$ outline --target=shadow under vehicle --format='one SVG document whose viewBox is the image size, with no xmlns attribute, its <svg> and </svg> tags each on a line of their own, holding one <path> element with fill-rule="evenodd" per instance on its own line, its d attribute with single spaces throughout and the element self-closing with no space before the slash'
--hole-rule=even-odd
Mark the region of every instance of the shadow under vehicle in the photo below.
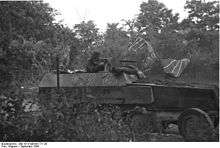
<svg viewBox="0 0 220 148">
<path fill-rule="evenodd" d="M 51 92 L 55 90 L 63 89 L 65 93 L 68 102 L 73 106 L 83 102 L 95 102 L 96 104 L 109 105 L 116 105 L 120 107 L 123 113 L 131 114 L 132 119 L 131 124 L 135 129 L 144 127 L 145 119 L 148 120 L 149 115 L 154 120 L 152 124 L 156 126 L 159 122 L 160 127 L 165 128 L 171 123 L 178 125 L 179 132 L 185 141 L 213 141 L 213 135 L 215 130 L 219 123 L 219 101 L 218 86 L 210 85 L 193 85 L 177 83 L 167 83 L 163 84 L 149 83 L 139 81 L 138 78 L 133 75 L 123 72 L 119 75 L 116 76 L 114 73 L 108 72 L 89 73 L 83 72 L 67 73 L 63 73 L 58 69 L 56 73 L 46 73 L 39 84 L 39 90 L 40 100 L 46 104 L 50 102 L 51 98 Z"/>
</svg>

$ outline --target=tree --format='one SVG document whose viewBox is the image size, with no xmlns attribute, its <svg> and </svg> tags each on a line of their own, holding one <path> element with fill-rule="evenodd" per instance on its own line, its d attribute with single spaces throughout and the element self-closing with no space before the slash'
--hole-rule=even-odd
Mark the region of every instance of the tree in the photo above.
<svg viewBox="0 0 220 148">
<path fill-rule="evenodd" d="M 100 49 L 106 57 L 111 58 L 113 65 L 118 65 L 119 59 L 122 59 L 128 47 L 129 42 L 129 38 L 126 31 L 123 31 L 123 28 L 118 26 L 120 24 L 116 23 L 111 23 L 113 24 L 107 24 L 107 29 L 104 35 L 104 41 L 103 46 L 99 47 L 102 49 Z"/>
<path fill-rule="evenodd" d="M 215 43 L 218 42 L 219 36 L 218 38 L 219 22 L 219 2 L 217 1 L 208 2 L 200 0 L 201 1 L 190 0 L 192 1 L 187 1 L 185 5 L 185 9 L 188 10 L 189 15 L 186 19 L 182 21 L 181 26 L 186 30 L 187 28 L 188 32 L 186 35 L 186 40 L 191 41 L 195 41 L 198 45 L 199 51 L 207 52 L 212 52 L 213 49 L 218 48 L 218 45 Z M 212 46 L 215 45 L 215 47 Z"/>
<path fill-rule="evenodd" d="M 206 30 L 218 30 L 219 28 L 219 1 L 213 1 L 207 2 L 204 0 L 187 0 L 184 8 L 188 11 L 189 14 L 187 20 L 195 25 L 196 28 Z"/>
<path fill-rule="evenodd" d="M 91 52 L 97 48 L 98 46 L 102 44 L 102 35 L 100 35 L 99 30 L 96 26 L 93 21 L 89 20 L 91 21 L 86 22 L 84 21 L 79 24 L 75 24 L 73 32 L 75 33 L 75 37 L 77 38 L 79 42 L 78 47 L 74 46 L 72 47 L 76 50 L 79 51 L 79 56 L 75 57 L 78 62 L 75 65 L 77 66 L 78 64 L 79 68 L 82 68 L 85 64 L 85 63 L 89 56 Z"/>
<path fill-rule="evenodd" d="M 176 57 L 177 53 L 179 53 L 179 48 L 177 47 L 182 47 L 181 41 L 181 37 L 174 31 L 179 29 L 179 25 L 178 21 L 179 17 L 179 14 L 173 14 L 172 10 L 168 9 L 164 4 L 159 2 L 156 0 L 150 0 L 147 2 L 143 2 L 140 6 L 140 12 L 137 18 L 136 26 L 138 29 L 138 34 L 145 38 L 146 40 L 150 41 L 153 47 L 156 51 L 159 56 L 162 57 Z"/>
<path fill-rule="evenodd" d="M 146 3 L 147 2 L 143 2 L 140 6 L 140 12 L 138 16 L 137 21 L 139 24 L 139 30 L 147 29 L 149 27 L 153 29 L 154 31 L 158 33 L 168 28 L 176 28 L 178 24 L 178 22 L 179 14 L 174 14 L 173 16 L 172 10 L 170 10 L 167 8 L 166 8 L 164 4 L 159 2 L 156 0 L 150 0 Z"/>
<path fill-rule="evenodd" d="M 87 52 L 84 50 L 92 50 L 96 47 L 98 46 L 101 41 L 102 37 L 99 33 L 99 30 L 93 22 L 93 21 L 89 20 L 91 21 L 86 22 L 84 21 L 79 24 L 76 24 L 74 27 L 74 31 L 76 35 L 76 36 L 79 40 L 81 43 L 81 47 L 83 48 L 82 51 L 85 52 Z"/>
<path fill-rule="evenodd" d="M 51 51 L 53 50 L 55 45 L 53 40 L 57 29 L 53 22 L 56 14 L 55 10 L 51 8 L 48 4 L 41 2 L 17 2 L 8 1 L 4 2 L 0 2 L 0 47 L 1 51 L 0 58 L 0 67 L 6 67 L 1 69 L 1 73 L 5 73 L 13 77 L 14 81 L 19 81 L 19 76 L 23 76 L 23 79 L 27 79 L 26 75 L 23 74 L 29 74 L 27 73 L 34 74 L 32 73 L 39 74 L 31 68 L 38 66 L 43 63 L 41 62 L 46 60 L 47 65 L 51 65 L 49 58 L 45 55 L 50 55 L 55 52 Z M 41 49 L 46 46 L 44 45 L 47 44 L 47 48 Z M 41 53 L 45 54 L 43 57 Z"/>
<path fill-rule="evenodd" d="M 218 35 L 219 25 L 219 2 L 217 1 L 208 2 L 200 0 L 199 1 L 193 0 L 188 0 L 185 5 L 185 9 L 188 10 L 189 15 L 186 19 L 181 22 L 181 28 L 183 28 L 183 30 L 187 30 L 185 34 L 185 38 L 189 43 L 194 41 L 197 45 L 197 49 L 192 52 L 205 52 L 208 54 L 218 50 L 218 44 L 219 37 Z"/>
<path fill-rule="evenodd" d="M 123 30 L 125 30 L 126 31 L 130 41 L 129 42 L 131 43 L 135 41 L 137 36 L 138 36 L 138 30 L 137 25 L 138 27 L 137 20 L 136 19 L 133 19 L 129 20 L 123 20 L 124 24 L 123 22 Z"/>
<path fill-rule="evenodd" d="M 219 59 L 219 22 L 219 1 L 215 1 L 195 0 L 186 0 L 185 8 L 188 12 L 189 16 L 180 23 L 180 28 L 182 29 L 184 37 L 187 43 L 186 49 L 190 51 L 191 57 L 191 63 L 188 69 L 188 73 L 192 73 L 196 75 L 200 78 L 212 80 L 218 79 Z M 210 70 L 212 72 L 210 75 Z"/>
<path fill-rule="evenodd" d="M 8 1 L 6 2 L 1 2 L 0 5 L 1 19 L 0 23 L 1 29 L 5 34 L 6 35 L 11 38 L 15 38 L 18 35 L 22 35 L 25 39 L 33 38 L 36 40 L 45 39 L 52 36 L 50 29 L 50 28 L 53 24 L 55 13 L 54 9 L 50 8 L 48 4 L 47 3 L 37 2 L 16 2 Z"/>
</svg>

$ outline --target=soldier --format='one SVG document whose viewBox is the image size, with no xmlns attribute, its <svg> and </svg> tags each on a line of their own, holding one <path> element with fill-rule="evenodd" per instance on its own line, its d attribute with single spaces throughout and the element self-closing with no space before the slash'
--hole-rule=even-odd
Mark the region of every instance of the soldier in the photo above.
<svg viewBox="0 0 220 148">
<path fill-rule="evenodd" d="M 91 58 L 89 59 L 87 64 L 86 67 L 86 71 L 92 73 L 96 73 L 100 71 L 104 71 L 105 69 L 105 65 L 106 67 L 107 63 L 109 63 L 107 59 L 101 59 L 100 56 L 101 55 L 100 52 L 96 51 L 95 50 L 92 54 Z"/>
</svg>

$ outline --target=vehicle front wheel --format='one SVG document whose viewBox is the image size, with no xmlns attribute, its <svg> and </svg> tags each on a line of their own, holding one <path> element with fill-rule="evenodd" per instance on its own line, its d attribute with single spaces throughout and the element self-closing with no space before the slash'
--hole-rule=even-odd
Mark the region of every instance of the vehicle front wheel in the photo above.
<svg viewBox="0 0 220 148">
<path fill-rule="evenodd" d="M 181 114 L 178 118 L 178 126 L 180 134 L 182 135 L 185 141 L 196 141 L 194 142 L 203 141 L 213 141 L 214 127 L 213 123 L 211 119 L 207 113 L 197 108 L 190 108 L 192 109 L 188 109 L 182 113 Z"/>
</svg>

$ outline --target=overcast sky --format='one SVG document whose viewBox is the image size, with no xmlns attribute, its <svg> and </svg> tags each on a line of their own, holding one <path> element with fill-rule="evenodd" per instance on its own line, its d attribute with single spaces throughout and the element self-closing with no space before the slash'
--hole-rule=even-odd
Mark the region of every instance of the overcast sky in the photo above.
<svg viewBox="0 0 220 148">
<path fill-rule="evenodd" d="M 63 20 L 64 24 L 68 25 L 71 29 L 75 24 L 82 22 L 81 21 L 93 20 L 97 26 L 99 28 L 103 31 L 105 30 L 107 22 L 108 23 L 120 22 L 123 19 L 131 19 L 135 17 L 139 12 L 139 8 L 140 4 L 144 1 L 146 2 L 149 0 L 44 0 L 44 1 L 49 3 L 51 7 L 52 7 L 58 10 L 61 14 L 57 19 L 58 20 Z M 160 2 L 164 3 L 168 8 L 173 10 L 173 12 L 178 13 L 180 14 L 180 18 L 184 18 L 187 14 L 188 13 L 184 11 L 184 5 L 186 0 L 157 0 Z"/>
</svg>

